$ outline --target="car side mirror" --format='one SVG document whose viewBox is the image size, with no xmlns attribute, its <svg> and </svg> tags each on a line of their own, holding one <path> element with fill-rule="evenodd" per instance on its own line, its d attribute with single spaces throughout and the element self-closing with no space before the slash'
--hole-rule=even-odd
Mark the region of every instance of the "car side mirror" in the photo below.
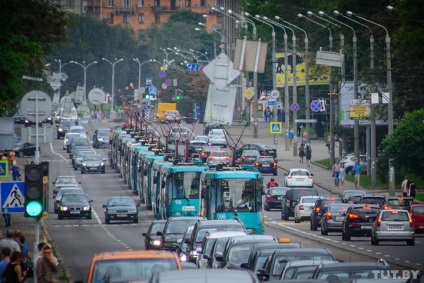
<svg viewBox="0 0 424 283">
<path fill-rule="evenodd" d="M 311 173 L 310 176 L 314 176 L 315 175 Z"/>
<path fill-rule="evenodd" d="M 147 235 L 147 233 L 141 233 L 143 234 L 141 235 L 146 237 Z"/>
<path fill-rule="evenodd" d="M 240 266 L 241 268 L 246 269 L 248 268 L 248 264 L 246 263 L 242 263 Z"/>
<path fill-rule="evenodd" d="M 105 208 L 108 206 L 106 205 L 101 206 L 104 208 Z"/>
</svg>

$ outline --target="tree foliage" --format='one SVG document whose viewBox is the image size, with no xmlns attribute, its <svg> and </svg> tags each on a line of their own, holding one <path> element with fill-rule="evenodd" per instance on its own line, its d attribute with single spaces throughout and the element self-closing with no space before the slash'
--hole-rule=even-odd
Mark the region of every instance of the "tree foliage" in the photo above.
<svg viewBox="0 0 424 283">
<path fill-rule="evenodd" d="M 387 158 L 392 158 L 395 169 L 405 173 L 413 173 L 424 177 L 424 148 L 423 144 L 424 142 L 423 138 L 424 128 L 424 108 L 413 112 L 407 112 L 399 122 L 391 135 L 386 137 L 383 142 L 384 153 Z"/>
</svg>

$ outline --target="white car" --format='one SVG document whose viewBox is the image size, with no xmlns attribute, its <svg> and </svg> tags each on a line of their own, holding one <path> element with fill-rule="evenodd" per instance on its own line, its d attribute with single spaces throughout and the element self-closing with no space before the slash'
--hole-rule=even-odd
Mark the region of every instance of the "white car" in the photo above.
<svg viewBox="0 0 424 283">
<path fill-rule="evenodd" d="M 64 138 L 63 143 L 63 149 L 66 150 L 72 136 L 73 137 L 78 136 L 79 138 L 80 134 L 78 133 L 67 133 Z"/>
<path fill-rule="evenodd" d="M 313 177 L 312 179 L 313 174 L 309 173 L 310 172 L 306 169 L 300 168 L 296 168 L 294 169 L 290 169 L 288 173 L 285 173 L 285 186 L 288 187 L 313 187 Z"/>
<path fill-rule="evenodd" d="M 192 143 L 199 142 L 204 142 L 205 145 L 210 146 L 211 144 L 210 145 L 210 140 L 208 136 L 195 136 L 190 142 L 190 143 L 194 142 Z"/>
<path fill-rule="evenodd" d="M 82 126 L 71 126 L 69 132 L 70 133 L 77 133 L 83 138 L 87 138 L 87 133 L 84 127 Z"/>
<path fill-rule="evenodd" d="M 223 129 L 213 129 L 209 131 L 208 136 L 210 140 L 211 145 L 220 145 L 224 147 L 227 147 L 227 142 L 225 132 Z"/>
<path fill-rule="evenodd" d="M 294 219 L 295 223 L 300 223 L 302 220 L 311 218 L 310 217 L 311 213 L 316 201 L 321 197 L 318 196 L 302 196 L 299 201 L 299 203 L 295 206 L 294 213 Z"/>
</svg>

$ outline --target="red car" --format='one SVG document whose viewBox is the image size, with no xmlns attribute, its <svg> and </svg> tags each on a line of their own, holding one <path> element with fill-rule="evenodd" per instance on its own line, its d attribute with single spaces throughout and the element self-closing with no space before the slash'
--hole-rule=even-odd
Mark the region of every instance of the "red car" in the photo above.
<svg viewBox="0 0 424 283">
<path fill-rule="evenodd" d="M 411 205 L 409 210 L 411 218 L 413 219 L 414 223 L 415 232 L 418 233 L 423 233 L 424 231 L 424 204 L 414 204 L 412 205 Z"/>
</svg>

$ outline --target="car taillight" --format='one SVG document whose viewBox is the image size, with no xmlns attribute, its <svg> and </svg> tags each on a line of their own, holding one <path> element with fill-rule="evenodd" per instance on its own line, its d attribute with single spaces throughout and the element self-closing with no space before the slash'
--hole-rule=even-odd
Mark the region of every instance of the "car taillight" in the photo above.
<svg viewBox="0 0 424 283">
<path fill-rule="evenodd" d="M 391 207 L 386 205 L 386 206 L 383 207 L 384 210 L 390 210 L 393 208 Z"/>
<path fill-rule="evenodd" d="M 410 228 L 414 227 L 413 219 L 412 218 L 412 214 L 410 219 L 409 217 Z"/>
<path fill-rule="evenodd" d="M 358 219 L 359 217 L 357 214 L 349 213 L 348 217 L 350 218 L 348 219 Z"/>
<path fill-rule="evenodd" d="M 289 176 L 288 179 L 292 179 L 292 176 Z"/>
<path fill-rule="evenodd" d="M 215 157 L 209 157 L 209 160 L 215 160 Z"/>
<path fill-rule="evenodd" d="M 268 199 L 269 201 L 273 201 L 274 200 L 274 196 L 269 196 Z"/>
<path fill-rule="evenodd" d="M 255 166 L 258 167 L 259 167 L 259 162 L 255 162 Z"/>
<path fill-rule="evenodd" d="M 319 213 L 320 212 L 320 208 L 318 206 L 315 210 L 315 213 Z"/>
<path fill-rule="evenodd" d="M 274 167 L 277 167 L 277 162 L 272 163 L 274 164 Z"/>
<path fill-rule="evenodd" d="M 208 155 L 204 152 L 203 152 L 200 154 L 204 157 L 206 157 Z"/>
<path fill-rule="evenodd" d="M 300 205 L 299 208 L 299 210 L 304 210 L 304 206 L 302 205 Z"/>
<path fill-rule="evenodd" d="M 242 159 L 245 160 L 248 158 L 246 156 L 242 156 Z"/>
<path fill-rule="evenodd" d="M 326 218 L 327 220 L 332 219 L 332 215 L 329 211 L 326 215 Z"/>
<path fill-rule="evenodd" d="M 308 179 L 311 180 L 312 178 L 312 176 L 308 176 Z"/>
<path fill-rule="evenodd" d="M 379 218 L 377 220 L 377 227 L 380 227 L 382 220 L 383 219 Z"/>
<path fill-rule="evenodd" d="M 229 157 L 225 157 L 225 160 L 230 161 L 232 159 Z"/>
<path fill-rule="evenodd" d="M 287 200 L 287 206 L 290 206 L 290 200 Z"/>
</svg>

